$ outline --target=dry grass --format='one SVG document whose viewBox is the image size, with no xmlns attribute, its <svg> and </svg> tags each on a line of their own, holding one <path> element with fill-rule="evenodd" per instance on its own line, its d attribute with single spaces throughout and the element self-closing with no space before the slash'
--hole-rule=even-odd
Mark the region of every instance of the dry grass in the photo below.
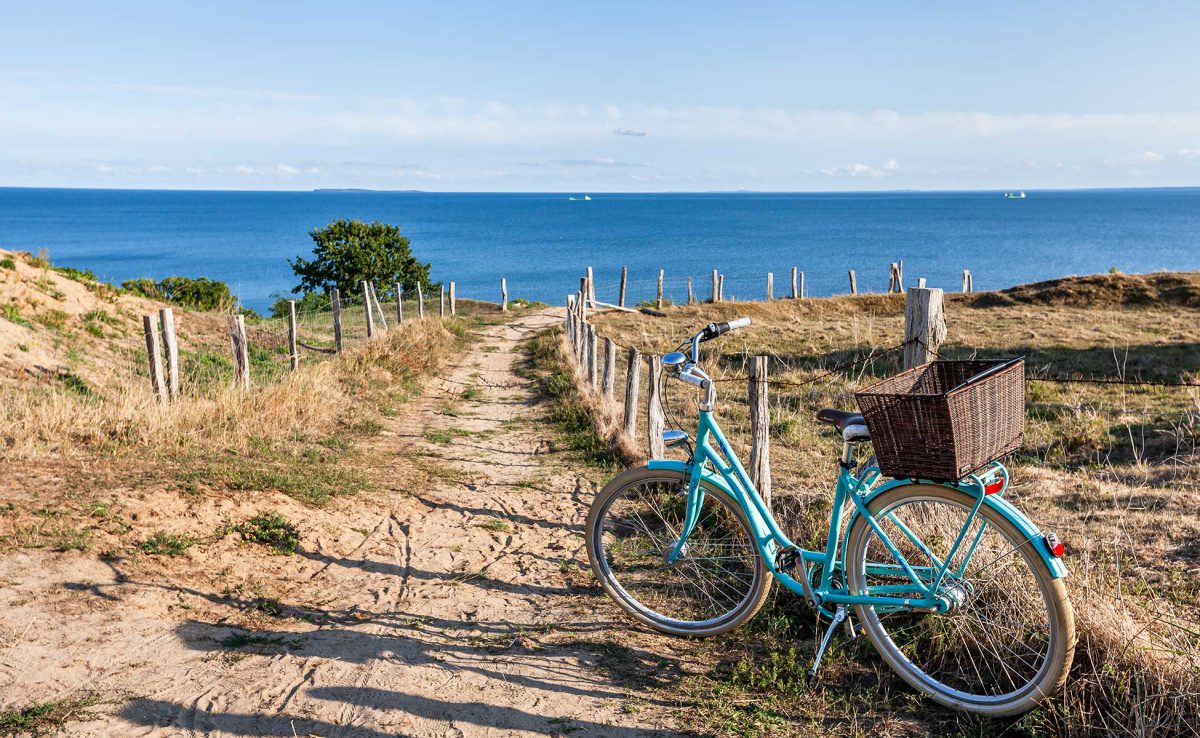
<svg viewBox="0 0 1200 738">
<path fill-rule="evenodd" d="M 1070 589 L 1079 619 L 1081 646 L 1068 690 L 1020 723 L 1024 729 L 1052 735 L 1192 735 L 1200 730 L 1200 551 L 1200 495 L 1191 486 L 1200 480 L 1200 392 L 1195 388 L 1120 387 L 1029 382 L 1026 442 L 1013 463 L 1015 482 L 1009 496 L 1045 529 L 1057 529 L 1069 546 Z M 867 295 L 857 297 L 670 307 L 664 317 L 612 312 L 594 316 L 600 334 L 647 352 L 664 353 L 707 322 L 750 315 L 755 325 L 707 345 L 703 361 L 720 383 L 718 418 L 740 455 L 747 452 L 746 360 L 757 353 L 771 356 L 771 454 L 777 515 L 798 542 L 812 544 L 823 538 L 839 443 L 812 415 L 822 406 L 854 408 L 853 391 L 898 369 L 898 355 L 881 353 L 903 339 L 903 296 Z M 941 352 L 947 357 L 1025 355 L 1029 369 L 1040 376 L 1111 376 L 1176 381 L 1200 380 L 1200 274 L 1113 275 L 1059 280 L 993 293 L 946 296 L 949 334 Z M 965 726 L 941 711 L 887 701 L 883 712 L 825 693 L 775 702 L 771 709 L 787 718 L 781 726 L 764 717 L 756 728 L 722 726 L 719 733 L 781 736 L 790 722 L 847 711 L 867 721 L 853 731 L 885 735 L 899 718 L 912 734 L 954 732 L 997 733 L 1007 726 Z M 741 637 L 716 673 L 742 660 L 755 665 L 796 636 L 795 628 L 786 627 L 778 638 L 758 632 Z M 667 392 L 668 427 L 693 428 L 696 396 L 681 384 L 671 382 Z M 646 371 L 643 367 L 640 430 L 645 428 Z M 869 680 L 872 689 L 892 691 L 886 675 Z M 624 361 L 618 361 L 618 388 L 624 388 Z M 790 617 L 777 607 L 766 619 Z M 838 365 L 864 359 L 862 364 L 839 370 Z"/>
<path fill-rule="evenodd" d="M 437 321 L 411 321 L 377 341 L 361 345 L 331 360 L 305 362 L 299 371 L 244 391 L 225 385 L 188 392 L 177 402 L 161 407 L 146 382 L 133 380 L 115 385 L 103 394 L 74 392 L 57 384 L 0 387 L 0 459 L 32 459 L 39 456 L 146 449 L 169 455 L 196 448 L 247 453 L 257 447 L 279 445 L 298 435 L 324 435 L 332 432 L 361 405 L 380 406 L 389 400 L 380 393 L 410 387 L 413 380 L 446 359 L 455 336 Z"/>
</svg>

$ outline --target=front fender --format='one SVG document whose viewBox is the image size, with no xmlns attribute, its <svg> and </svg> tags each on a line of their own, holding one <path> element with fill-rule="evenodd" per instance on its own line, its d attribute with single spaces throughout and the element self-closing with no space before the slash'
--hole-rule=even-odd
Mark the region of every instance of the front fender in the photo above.
<svg viewBox="0 0 1200 738">
<path fill-rule="evenodd" d="M 999 494 L 985 495 L 983 504 L 1002 516 L 1016 527 L 1022 536 L 1031 541 L 1054 578 L 1062 578 L 1068 575 L 1068 571 L 1060 558 L 1053 556 L 1047 547 L 1043 533 L 1027 516 Z M 919 484 L 929 486 L 943 486 L 973 495 L 983 494 L 982 490 L 969 483 L 954 485 L 924 480 L 911 480 L 904 479 L 889 481 L 875 488 L 865 497 L 864 502 L 869 506 L 874 499 L 885 492 L 900 486 Z M 848 532 L 860 513 L 855 506 L 845 529 Z"/>
</svg>

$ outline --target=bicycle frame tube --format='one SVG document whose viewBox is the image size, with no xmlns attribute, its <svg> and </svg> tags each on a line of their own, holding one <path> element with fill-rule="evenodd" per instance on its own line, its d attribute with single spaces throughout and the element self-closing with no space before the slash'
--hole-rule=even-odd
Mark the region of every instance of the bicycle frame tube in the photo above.
<svg viewBox="0 0 1200 738">
<path fill-rule="evenodd" d="M 649 463 L 649 468 L 671 468 L 688 474 L 689 483 L 685 517 L 679 538 L 667 559 L 674 563 L 682 553 L 688 537 L 698 523 L 704 502 L 704 482 L 725 490 L 748 516 L 758 551 L 774 577 L 795 594 L 805 596 L 804 586 L 787 572 L 777 567 L 776 553 L 792 547 L 807 565 L 821 565 L 821 579 L 811 585 L 818 604 L 857 604 L 931 611 L 945 610 L 949 603 L 935 595 L 945 576 L 961 576 L 982 535 L 982 529 L 969 541 L 965 535 L 985 504 L 993 507 L 1031 537 L 1041 534 L 1032 523 L 998 495 L 985 495 L 983 481 L 976 475 L 957 485 L 943 485 L 977 495 L 977 499 L 945 562 L 938 560 L 907 526 L 893 516 L 886 516 L 901 534 L 928 557 L 931 565 L 910 565 L 867 508 L 877 494 L 904 484 L 938 484 L 927 480 L 893 480 L 871 489 L 879 471 L 868 468 L 859 480 L 844 465 L 839 469 L 824 551 L 811 551 L 795 545 L 779 526 L 709 410 L 700 411 L 694 453 L 689 461 L 656 460 Z M 834 587 L 833 575 L 843 568 L 842 527 L 843 509 L 849 504 L 852 509 L 845 529 L 861 514 L 897 562 L 871 565 L 874 572 L 905 576 L 912 584 L 873 587 L 871 594 L 855 595 Z M 1056 578 L 1067 574 L 1060 561 L 1039 550 Z M 955 571 L 949 572 L 949 563 L 963 544 L 967 546 L 964 563 Z M 1000 469 L 1007 486 L 1007 470 Z"/>
</svg>

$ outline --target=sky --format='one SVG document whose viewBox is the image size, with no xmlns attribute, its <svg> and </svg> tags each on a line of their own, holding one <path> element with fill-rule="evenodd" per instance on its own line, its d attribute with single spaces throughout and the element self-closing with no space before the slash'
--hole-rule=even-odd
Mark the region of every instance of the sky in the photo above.
<svg viewBox="0 0 1200 738">
<path fill-rule="evenodd" d="M 603 2 L 230 2 L 91 2 L 0 0 L 0 186 L 292 190 L 320 188 L 589 192 L 608 191 L 1010 189 L 1200 185 L 1200 2 L 1002 2 Z"/>
</svg>

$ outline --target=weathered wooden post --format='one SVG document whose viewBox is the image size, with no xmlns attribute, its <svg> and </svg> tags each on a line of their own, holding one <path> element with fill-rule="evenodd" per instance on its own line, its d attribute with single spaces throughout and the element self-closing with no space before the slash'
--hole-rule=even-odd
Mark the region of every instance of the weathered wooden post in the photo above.
<svg viewBox="0 0 1200 738">
<path fill-rule="evenodd" d="M 800 296 L 798 288 L 798 281 L 797 277 L 798 273 L 797 267 L 791 267 L 791 293 L 792 299 L 798 299 Z"/>
<path fill-rule="evenodd" d="M 909 288 L 906 299 L 903 368 L 907 369 L 929 363 L 937 357 L 937 352 L 947 333 L 943 301 L 943 291 L 939 288 Z"/>
<path fill-rule="evenodd" d="M 973 286 L 972 275 L 969 269 L 963 269 L 963 280 L 962 293 L 969 293 L 973 291 Z"/>
<path fill-rule="evenodd" d="M 173 318 L 173 311 L 170 307 L 160 309 L 159 314 L 163 343 L 166 355 L 166 373 L 169 398 L 173 400 L 178 398 L 180 391 L 180 377 L 178 345 Z"/>
<path fill-rule="evenodd" d="M 798 294 L 801 299 L 805 297 L 805 273 L 801 270 L 798 274 Z"/>
<path fill-rule="evenodd" d="M 657 355 L 649 356 L 650 368 L 648 394 L 647 416 L 648 420 L 647 427 L 649 456 L 653 459 L 660 459 L 665 457 L 665 446 L 663 435 L 665 428 L 661 397 L 663 368 L 661 358 Z"/>
<path fill-rule="evenodd" d="M 342 350 L 342 327 L 341 314 L 340 293 L 338 288 L 332 288 L 330 292 L 330 300 L 332 315 L 335 349 L 339 354 Z"/>
<path fill-rule="evenodd" d="M 856 279 L 856 275 L 854 270 L 849 270 L 848 274 L 849 274 L 850 292 L 853 296 L 858 294 Z"/>
<path fill-rule="evenodd" d="M 398 282 L 394 284 L 397 302 L 397 323 L 399 324 L 403 322 L 403 285 Z"/>
<path fill-rule="evenodd" d="M 766 297 L 767 301 L 773 301 L 774 280 L 773 272 L 767 272 L 767 284 Z"/>
<path fill-rule="evenodd" d="M 724 291 L 725 275 L 720 273 L 718 283 L 718 295 L 717 302 L 724 302 Z"/>
<path fill-rule="evenodd" d="M 244 314 L 230 315 L 230 332 L 234 361 L 234 382 L 236 386 L 244 390 L 250 388 L 250 371 L 248 353 L 248 342 L 245 329 Z"/>
<path fill-rule="evenodd" d="M 893 262 L 889 264 L 889 271 L 887 292 L 890 293 L 896 292 L 896 264 Z"/>
<path fill-rule="evenodd" d="M 361 285 L 364 302 L 366 326 L 366 334 L 369 339 L 374 336 L 374 328 L 373 311 L 370 296 L 369 281 L 363 280 Z"/>
<path fill-rule="evenodd" d="M 385 316 L 378 298 L 376 288 L 373 282 L 369 282 L 371 300 L 379 317 L 380 325 L 384 331 L 388 330 Z"/>
<path fill-rule="evenodd" d="M 618 303 L 619 307 L 625 307 L 626 301 L 626 292 L 628 271 L 627 266 L 622 266 L 621 272 Z"/>
<path fill-rule="evenodd" d="M 444 285 L 439 285 L 439 318 L 444 318 L 446 310 L 446 293 Z"/>
<path fill-rule="evenodd" d="M 617 350 L 616 345 L 611 338 L 606 337 L 604 340 L 604 363 L 601 384 L 601 390 L 603 394 L 609 401 L 613 400 L 615 388 L 615 371 L 616 354 Z"/>
<path fill-rule="evenodd" d="M 587 330 L 587 373 L 589 386 L 594 390 L 598 385 L 599 377 L 598 375 L 597 338 L 595 329 L 593 325 L 589 324 Z"/>
<path fill-rule="evenodd" d="M 163 371 L 161 348 L 159 344 L 159 333 L 154 316 L 146 313 L 143 317 L 143 322 L 148 360 L 150 380 L 158 402 L 164 405 L 168 403 L 168 396 Z"/>
<path fill-rule="evenodd" d="M 290 368 L 292 372 L 298 370 L 300 358 L 298 346 L 298 331 L 296 311 L 296 303 L 293 299 L 288 301 L 289 310 L 288 317 L 289 339 L 289 350 Z"/>
<path fill-rule="evenodd" d="M 451 316 L 456 316 L 456 285 L 454 281 L 451 281 L 449 288 L 449 296 L 450 312 Z"/>
<path fill-rule="evenodd" d="M 768 356 L 754 356 L 750 363 L 750 372 L 748 397 L 750 410 L 751 432 L 751 445 L 749 461 L 751 480 L 768 506 L 771 500 L 771 479 L 769 453 L 770 435 L 770 422 L 768 398 Z"/>
<path fill-rule="evenodd" d="M 687 280 L 687 304 L 691 305 L 695 304 L 693 289 L 693 284 L 692 277 L 688 275 Z"/>
<path fill-rule="evenodd" d="M 508 294 L 506 278 L 501 277 L 501 300 L 502 312 L 508 312 Z"/>
<path fill-rule="evenodd" d="M 587 289 L 587 299 L 594 307 L 596 299 L 595 295 L 594 274 L 592 266 L 588 266 L 586 269 Z"/>
<path fill-rule="evenodd" d="M 664 274 L 665 270 L 660 269 L 657 282 L 657 308 L 661 310 L 663 307 L 663 294 Z"/>
<path fill-rule="evenodd" d="M 424 289 L 422 285 L 418 284 L 417 294 L 418 306 L 418 318 L 422 320 L 425 316 L 423 296 Z"/>
<path fill-rule="evenodd" d="M 569 343 L 574 339 L 572 338 L 574 323 L 575 295 L 566 295 L 566 313 L 564 319 L 564 336 Z"/>
<path fill-rule="evenodd" d="M 638 401 L 640 377 L 640 367 L 641 363 L 639 351 L 634 347 L 629 347 L 627 354 L 627 370 L 623 420 L 624 432 L 628 440 L 635 443 L 638 417 Z"/>
<path fill-rule="evenodd" d="M 719 289 L 719 274 L 717 269 L 712 269 L 712 295 L 711 302 L 714 303 L 718 302 L 720 294 Z"/>
<path fill-rule="evenodd" d="M 922 289 L 926 287 L 926 278 L 922 277 L 920 278 L 919 278 L 917 283 L 917 287 Z"/>
</svg>

